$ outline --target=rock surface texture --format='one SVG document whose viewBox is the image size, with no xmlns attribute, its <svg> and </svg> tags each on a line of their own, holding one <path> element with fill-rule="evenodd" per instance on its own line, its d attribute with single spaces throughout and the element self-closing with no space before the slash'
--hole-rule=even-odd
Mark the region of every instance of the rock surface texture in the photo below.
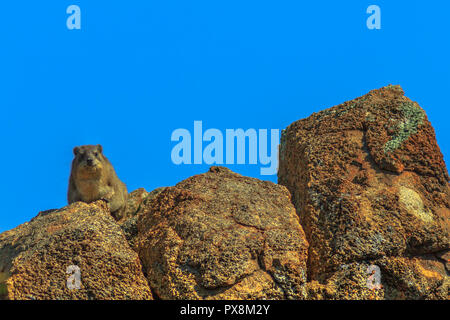
<svg viewBox="0 0 450 320">
<path fill-rule="evenodd" d="M 312 115 L 308 118 L 295 122 L 283 131 L 280 145 L 278 182 L 287 187 L 290 192 L 309 244 L 307 271 L 309 283 L 309 298 L 317 299 L 449 299 L 448 261 L 450 217 L 450 197 L 449 176 L 432 127 L 423 109 L 416 103 L 407 98 L 400 86 L 389 86 L 370 92 L 364 96 Z M 367 284 L 368 272 L 374 272 L 373 277 L 380 275 L 382 288 L 370 290 Z"/>
<path fill-rule="evenodd" d="M 152 294 L 143 273 L 138 255 L 130 247 L 119 226 L 111 216 L 104 202 L 99 201 L 89 205 L 81 202 L 77 202 L 62 209 L 41 213 L 30 221 L 0 235 L 0 298 L 17 300 L 28 299 L 126 299 L 152 299 Z M 79 268 L 80 280 L 78 289 L 74 280 L 67 280 L 76 273 L 76 268 Z"/>
<path fill-rule="evenodd" d="M 306 255 L 308 245 L 286 188 L 272 183 L 242 176 L 222 167 L 212 167 L 209 172 L 186 179 L 175 186 L 167 188 L 142 207 L 143 213 L 139 218 L 137 245 L 146 275 L 155 295 L 163 299 L 306 299 Z"/>
</svg>

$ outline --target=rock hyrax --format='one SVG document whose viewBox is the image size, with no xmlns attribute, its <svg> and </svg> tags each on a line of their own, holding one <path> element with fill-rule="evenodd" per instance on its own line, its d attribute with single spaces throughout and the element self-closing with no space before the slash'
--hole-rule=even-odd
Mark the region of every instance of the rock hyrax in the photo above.
<svg viewBox="0 0 450 320">
<path fill-rule="evenodd" d="M 101 145 L 86 145 L 73 148 L 74 157 L 69 181 L 68 194 L 68 203 L 70 204 L 74 202 L 81 201 L 88 203 L 102 199 L 108 202 L 112 216 L 118 221 L 125 215 L 128 194 L 126 186 L 117 176 L 113 167 L 109 161 L 103 154 Z"/>
</svg>

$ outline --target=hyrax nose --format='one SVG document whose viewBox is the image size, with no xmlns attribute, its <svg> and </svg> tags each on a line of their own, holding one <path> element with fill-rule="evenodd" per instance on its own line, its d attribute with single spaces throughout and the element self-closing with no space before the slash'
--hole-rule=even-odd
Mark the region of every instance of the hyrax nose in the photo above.
<svg viewBox="0 0 450 320">
<path fill-rule="evenodd" d="M 91 158 L 87 158 L 86 160 L 88 165 L 92 165 L 93 163 L 93 159 Z"/>
</svg>

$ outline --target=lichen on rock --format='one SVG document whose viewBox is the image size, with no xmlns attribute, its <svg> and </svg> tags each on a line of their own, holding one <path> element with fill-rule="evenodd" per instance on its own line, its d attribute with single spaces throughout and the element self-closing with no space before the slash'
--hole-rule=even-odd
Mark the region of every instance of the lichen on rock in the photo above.
<svg viewBox="0 0 450 320">
<path fill-rule="evenodd" d="M 395 134 L 392 139 L 387 142 L 384 147 L 384 152 L 389 153 L 394 151 L 402 145 L 402 143 L 409 139 L 410 136 L 417 133 L 419 125 L 422 125 L 425 115 L 424 111 L 414 102 L 405 102 L 401 104 L 399 109 L 403 114 L 404 119 L 397 124 L 397 129 Z"/>
</svg>

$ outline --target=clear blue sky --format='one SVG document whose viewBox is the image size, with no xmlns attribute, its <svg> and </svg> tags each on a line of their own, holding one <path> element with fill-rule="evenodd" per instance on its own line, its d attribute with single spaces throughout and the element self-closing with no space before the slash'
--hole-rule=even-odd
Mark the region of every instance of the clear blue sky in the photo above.
<svg viewBox="0 0 450 320">
<path fill-rule="evenodd" d="M 2 112 L 0 131 L 2 141 L 0 161 L 1 186 L 0 232 L 27 221 L 43 209 L 64 207 L 73 146 L 85 144 L 100 144 L 130 191 L 140 187 L 150 190 L 157 187 L 172 185 L 192 175 L 206 171 L 209 165 L 173 165 L 170 155 L 175 143 L 170 141 L 171 132 L 179 127 L 193 130 L 193 120 L 201 120 L 205 128 L 281 129 L 298 119 L 389 84 L 400 84 L 409 96 L 424 108 L 436 131 L 438 142 L 448 163 L 450 156 L 450 141 L 448 95 L 450 91 L 450 26 L 448 22 L 450 1 L 361 1 L 264 1 L 260 0 L 194 1 L 93 1 L 23 1 L 2 1 L 0 8 L 0 104 Z M 382 15 L 382 30 L 368 30 L 366 8 L 372 4 L 380 5 Z M 71 3 L 81 7 L 81 30 L 68 30 L 66 9 Z M 259 176 L 260 165 L 232 165 L 231 169 L 245 175 L 276 181 L 276 176 Z"/>
</svg>

